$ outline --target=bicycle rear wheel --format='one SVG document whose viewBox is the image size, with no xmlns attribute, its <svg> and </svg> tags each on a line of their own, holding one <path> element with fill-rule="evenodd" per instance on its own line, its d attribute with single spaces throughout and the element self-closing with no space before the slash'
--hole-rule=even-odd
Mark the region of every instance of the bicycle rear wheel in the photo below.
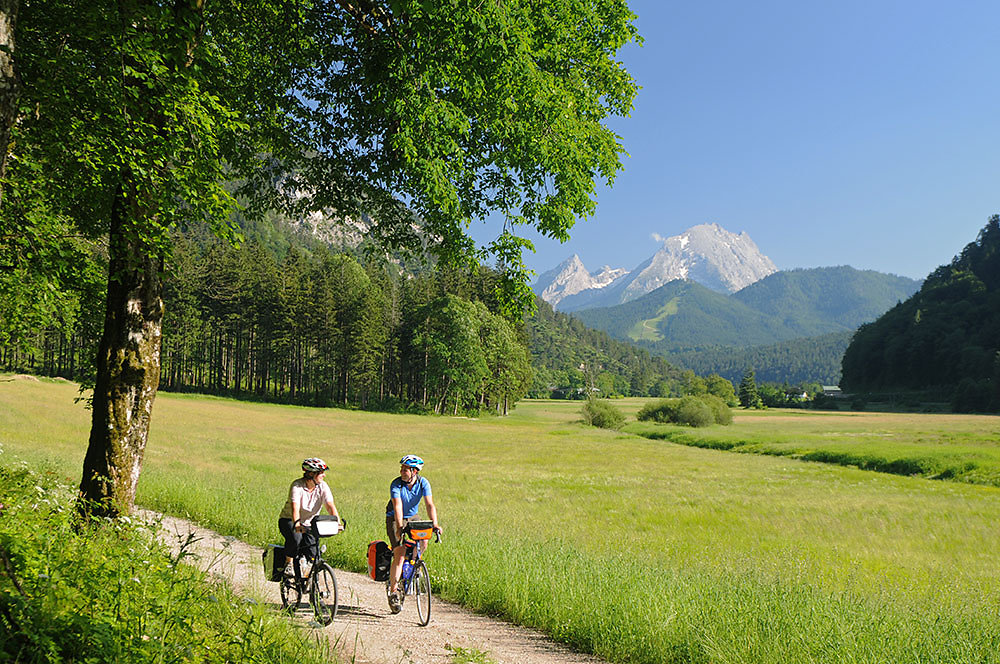
<svg viewBox="0 0 1000 664">
<path fill-rule="evenodd" d="M 430 622 L 431 608 L 431 596 L 430 575 L 425 563 L 421 561 L 416 564 L 413 571 L 413 575 L 411 579 L 411 590 L 415 597 L 415 601 L 418 617 L 418 621 L 421 626 L 425 626 Z"/>
<path fill-rule="evenodd" d="M 329 625 L 335 618 L 338 608 L 338 594 L 336 580 L 332 567 L 325 563 L 321 563 L 313 567 L 310 589 L 310 601 L 316 621 L 323 626 Z"/>
</svg>

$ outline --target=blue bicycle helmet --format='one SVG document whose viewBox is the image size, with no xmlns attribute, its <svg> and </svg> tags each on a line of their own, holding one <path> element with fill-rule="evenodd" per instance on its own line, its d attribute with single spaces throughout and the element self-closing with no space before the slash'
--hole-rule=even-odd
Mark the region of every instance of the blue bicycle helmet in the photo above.
<svg viewBox="0 0 1000 664">
<path fill-rule="evenodd" d="M 423 467 L 424 461 L 419 457 L 415 455 L 406 455 L 400 459 L 400 465 L 409 467 L 417 469 L 419 471 Z"/>
</svg>

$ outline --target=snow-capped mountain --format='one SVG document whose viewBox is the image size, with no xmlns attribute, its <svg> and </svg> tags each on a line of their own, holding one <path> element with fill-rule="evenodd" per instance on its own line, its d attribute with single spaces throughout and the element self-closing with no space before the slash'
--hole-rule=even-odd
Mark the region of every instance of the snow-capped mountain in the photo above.
<svg viewBox="0 0 1000 664">
<path fill-rule="evenodd" d="M 540 275 L 534 286 L 543 299 L 555 306 L 566 297 L 584 291 L 604 288 L 622 276 L 627 275 L 628 271 L 622 268 L 612 268 L 606 265 L 599 272 L 591 273 L 587 271 L 579 256 L 575 254 L 555 268 Z"/>
<path fill-rule="evenodd" d="M 683 233 L 666 239 L 656 254 L 633 271 L 624 290 L 624 301 L 633 300 L 675 279 L 690 279 L 718 292 L 733 293 L 777 271 L 775 264 L 759 250 L 757 246 L 744 231 L 737 235 L 714 223 L 694 226 Z"/>
<path fill-rule="evenodd" d="M 773 262 L 764 255 L 745 232 L 735 234 L 714 223 L 695 226 L 678 235 L 667 238 L 656 253 L 633 270 L 601 285 L 589 285 L 580 275 L 593 279 L 577 256 L 566 261 L 558 267 L 542 275 L 534 288 L 541 297 L 560 310 L 570 311 L 600 306 L 611 306 L 633 300 L 674 280 L 683 279 L 692 280 L 718 292 L 733 293 L 777 271 Z M 552 289 L 555 283 L 573 283 L 572 288 Z"/>
</svg>

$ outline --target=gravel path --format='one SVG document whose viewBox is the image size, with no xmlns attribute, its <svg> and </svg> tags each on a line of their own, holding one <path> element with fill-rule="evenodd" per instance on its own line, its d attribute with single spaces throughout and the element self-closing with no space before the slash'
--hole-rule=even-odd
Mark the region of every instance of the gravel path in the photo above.
<svg viewBox="0 0 1000 664">
<path fill-rule="evenodd" d="M 452 647 L 481 651 L 498 664 L 601 664 L 604 660 L 571 651 L 538 632 L 472 613 L 463 608 L 434 598 L 431 622 L 426 628 L 417 624 L 415 605 L 409 600 L 400 614 L 392 615 L 388 608 L 383 584 L 372 580 L 365 575 L 337 570 L 339 608 L 336 620 L 321 631 L 348 662 L 363 664 L 444 664 L 452 661 Z M 261 550 L 231 537 L 223 537 L 192 522 L 151 512 L 141 512 L 148 521 L 162 520 L 161 539 L 176 550 L 192 533 L 198 539 L 188 549 L 196 554 L 198 564 L 212 574 L 227 580 L 237 592 L 262 597 L 280 609 L 279 584 L 264 582 L 261 561 Z M 295 617 L 304 623 L 308 625 L 308 617 Z"/>
</svg>

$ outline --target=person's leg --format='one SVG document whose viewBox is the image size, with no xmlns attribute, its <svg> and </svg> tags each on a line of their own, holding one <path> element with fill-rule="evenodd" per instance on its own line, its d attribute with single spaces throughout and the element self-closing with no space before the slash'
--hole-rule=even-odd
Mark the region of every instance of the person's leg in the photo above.
<svg viewBox="0 0 1000 664">
<path fill-rule="evenodd" d="M 311 530 L 301 533 L 301 538 L 298 549 L 299 555 L 299 559 L 305 559 L 310 565 L 309 570 L 315 562 L 315 558 L 318 550 L 317 546 L 318 540 Z"/>
<path fill-rule="evenodd" d="M 390 592 L 395 594 L 401 574 L 402 560 L 404 549 L 401 543 L 401 534 L 395 526 L 395 521 L 393 517 L 387 517 L 386 522 L 386 532 L 393 555 L 389 573 Z"/>
<path fill-rule="evenodd" d="M 292 518 L 279 519 L 279 530 L 285 538 L 285 550 L 286 560 L 292 560 L 295 577 L 298 582 L 301 578 L 300 563 L 298 557 L 303 534 L 295 530 Z"/>
</svg>

